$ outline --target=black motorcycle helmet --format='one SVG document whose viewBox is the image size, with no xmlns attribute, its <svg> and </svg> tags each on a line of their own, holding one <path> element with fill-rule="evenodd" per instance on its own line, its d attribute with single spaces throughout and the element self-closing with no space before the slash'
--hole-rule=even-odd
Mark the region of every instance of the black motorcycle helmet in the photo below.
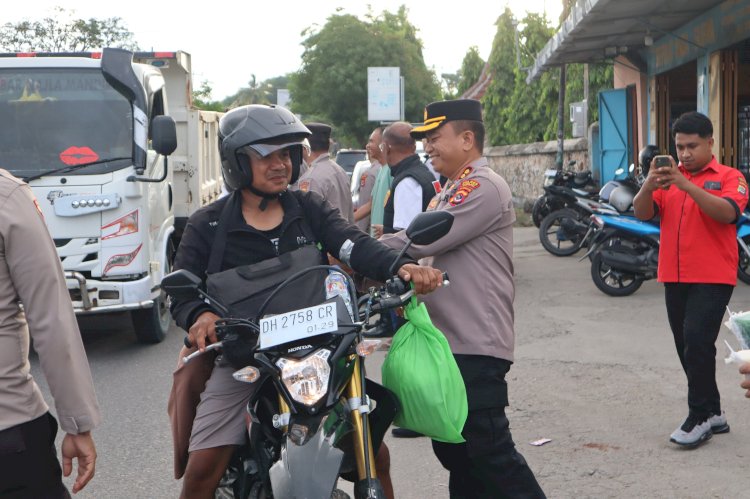
<svg viewBox="0 0 750 499">
<path fill-rule="evenodd" d="M 255 104 L 238 107 L 226 113 L 219 121 L 219 148 L 224 181 L 229 191 L 248 188 L 256 194 L 266 197 L 266 193 L 256 192 L 252 185 L 252 172 L 246 148 L 251 148 L 262 157 L 280 149 L 289 148 L 292 161 L 292 175 L 290 183 L 294 183 L 298 179 L 303 155 L 303 149 L 311 132 L 288 110 L 280 106 Z"/>
<path fill-rule="evenodd" d="M 640 173 L 643 177 L 647 176 L 649 171 L 650 165 L 654 157 L 659 154 L 659 148 L 655 145 L 648 145 L 640 150 L 639 155 L 639 159 Z"/>
</svg>

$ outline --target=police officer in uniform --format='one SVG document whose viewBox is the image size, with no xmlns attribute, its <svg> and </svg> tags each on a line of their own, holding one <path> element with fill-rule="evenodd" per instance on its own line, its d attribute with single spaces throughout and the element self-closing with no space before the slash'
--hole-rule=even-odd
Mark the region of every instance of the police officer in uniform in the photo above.
<svg viewBox="0 0 750 499">
<path fill-rule="evenodd" d="M 233 274 L 284 255 L 301 264 L 313 266 L 322 263 L 327 252 L 367 276 L 381 281 L 389 277 L 388 270 L 397 253 L 363 233 L 314 191 L 287 191 L 288 185 L 296 180 L 302 160 L 303 144 L 311 132 L 287 110 L 278 106 L 249 105 L 234 109 L 223 116 L 219 124 L 220 150 L 224 180 L 232 191 L 230 195 L 199 210 L 190 217 L 175 259 L 175 269 L 186 269 L 203 279 L 207 286 L 219 289 L 232 281 Z M 190 433 L 189 452 L 181 497 L 212 497 L 236 446 L 245 442 L 244 409 L 256 386 L 238 382 L 232 378 L 233 367 L 219 355 L 201 394 Z M 176 298 L 172 304 L 172 312 L 177 324 L 188 332 L 188 342 L 202 349 L 209 343 L 217 341 L 215 323 L 219 314 L 202 300 Z M 401 277 L 413 281 L 418 292 L 428 292 L 441 284 L 441 273 L 435 269 L 418 266 L 408 259 L 401 259 L 396 266 Z M 387 476 L 381 476 L 384 488 L 388 487 Z"/>
<path fill-rule="evenodd" d="M 453 214 L 454 222 L 450 232 L 438 241 L 427 246 L 413 245 L 408 254 L 445 269 L 452 278 L 452 286 L 423 298 L 435 326 L 445 334 L 466 385 L 469 414 L 462 433 L 466 441 L 460 445 L 433 441 L 434 452 L 444 467 L 450 471 L 449 489 L 451 498 L 541 498 L 545 496 L 522 455 L 516 451 L 505 412 L 508 401 L 505 377 L 513 361 L 514 347 L 513 299 L 514 289 L 512 256 L 513 246 L 512 228 L 515 216 L 510 190 L 505 180 L 489 168 L 487 159 L 483 157 L 484 129 L 480 102 L 473 100 L 431 102 L 426 108 L 424 125 L 413 129 L 410 134 L 417 139 L 426 138 L 425 149 L 438 173 L 449 178 L 443 191 L 432 199 L 426 211 L 444 210 Z M 393 247 L 399 247 L 405 239 L 404 232 L 385 236 L 380 240 Z"/>
<path fill-rule="evenodd" d="M 343 218 L 354 224 L 354 213 L 349 179 L 345 171 L 336 163 L 330 159 L 329 153 L 331 129 L 330 125 L 319 123 L 308 123 L 304 125 L 313 133 L 309 139 L 310 151 L 304 150 L 304 161 L 308 168 L 296 183 L 296 189 L 305 192 L 311 191 L 319 194 L 335 208 L 339 210 Z"/>
<path fill-rule="evenodd" d="M 61 470 L 67 477 L 72 472 L 73 460 L 77 460 L 77 476 L 73 486 L 73 493 L 80 491 L 94 475 L 97 454 L 90 431 L 100 423 L 101 418 L 88 363 L 59 258 L 38 205 L 28 185 L 0 169 L 0 497 L 10 499 L 42 498 L 61 499 L 71 497 L 61 479 Z M 39 389 L 30 372 L 29 355 L 32 339 L 56 406 L 57 420 L 51 415 Z M 62 471 L 56 453 L 54 442 L 58 427 L 58 422 L 65 434 L 62 442 Z"/>
<path fill-rule="evenodd" d="M 406 228 L 416 215 L 424 211 L 430 201 L 439 190 L 439 185 L 429 170 L 422 162 L 416 151 L 416 140 L 410 136 L 411 125 L 404 122 L 397 122 L 388 126 L 384 131 L 381 145 L 385 161 L 389 165 L 393 179 L 384 206 L 383 233 L 393 233 Z"/>
</svg>

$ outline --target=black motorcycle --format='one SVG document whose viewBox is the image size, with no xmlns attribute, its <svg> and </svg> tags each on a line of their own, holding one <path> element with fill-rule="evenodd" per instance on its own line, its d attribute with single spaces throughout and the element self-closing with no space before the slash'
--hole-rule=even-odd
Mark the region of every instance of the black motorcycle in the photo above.
<svg viewBox="0 0 750 499">
<path fill-rule="evenodd" d="M 549 169 L 545 171 L 543 185 L 544 193 L 535 200 L 531 210 L 532 220 L 536 227 L 540 227 L 543 218 L 555 211 L 569 206 L 570 198 L 561 196 L 555 187 L 562 187 L 569 190 L 564 192 L 569 192 L 595 200 L 597 199 L 598 184 L 593 178 L 590 170 L 576 171 L 572 169 L 576 162 L 572 160 L 568 165 L 568 169 Z"/>
<path fill-rule="evenodd" d="M 247 407 L 247 441 L 235 454 L 221 481 L 215 497 L 252 498 L 344 498 L 349 496 L 336 487 L 339 477 L 354 482 L 355 498 L 379 499 L 385 497 L 375 469 L 375 455 L 398 409 L 398 401 L 389 390 L 365 378 L 364 359 L 375 350 L 379 341 L 365 336 L 381 336 L 394 331 L 383 331 L 384 320 L 371 321 L 371 313 L 386 316 L 388 310 L 404 305 L 414 294 L 397 276 L 360 299 L 363 309 L 360 314 L 353 280 L 336 266 L 318 265 L 293 274 L 272 291 L 260 308 L 257 317 L 226 317 L 217 322 L 217 335 L 221 341 L 205 349 L 222 349 L 222 354 L 238 369 L 233 376 L 237 381 L 260 384 Z M 451 214 L 440 211 L 419 214 L 405 231 L 410 241 L 401 254 L 413 243 L 430 244 L 449 232 L 453 219 Z M 170 296 L 190 297 L 199 296 L 224 313 L 228 309 L 200 289 L 200 279 L 184 269 L 165 276 L 161 285 Z M 283 297 L 291 290 L 310 297 L 306 307 L 290 310 Z M 187 363 L 200 351 L 184 359 Z"/>
</svg>

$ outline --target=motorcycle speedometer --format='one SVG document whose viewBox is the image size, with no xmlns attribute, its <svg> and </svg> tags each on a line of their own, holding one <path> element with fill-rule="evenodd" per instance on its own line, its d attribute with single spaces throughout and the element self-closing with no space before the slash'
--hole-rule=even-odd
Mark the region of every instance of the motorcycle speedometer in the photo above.
<svg viewBox="0 0 750 499">
<path fill-rule="evenodd" d="M 293 400 L 308 406 L 313 406 L 326 395 L 331 371 L 328 359 L 331 354 L 329 349 L 319 349 L 300 360 L 287 357 L 283 357 L 276 362 L 281 371 L 281 379 L 284 385 L 289 392 Z"/>
</svg>

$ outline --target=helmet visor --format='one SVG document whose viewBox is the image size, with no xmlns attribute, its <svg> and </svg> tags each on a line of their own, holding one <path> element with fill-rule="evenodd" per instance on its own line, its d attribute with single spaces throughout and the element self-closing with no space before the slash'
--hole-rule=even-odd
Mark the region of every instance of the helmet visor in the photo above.
<svg viewBox="0 0 750 499">
<path fill-rule="evenodd" d="M 246 146 L 245 149 L 249 149 L 257 154 L 261 157 L 265 157 L 276 151 L 297 146 L 304 146 L 309 152 L 309 144 L 307 139 L 306 139 L 280 144 L 273 144 L 259 143 Z"/>
</svg>

